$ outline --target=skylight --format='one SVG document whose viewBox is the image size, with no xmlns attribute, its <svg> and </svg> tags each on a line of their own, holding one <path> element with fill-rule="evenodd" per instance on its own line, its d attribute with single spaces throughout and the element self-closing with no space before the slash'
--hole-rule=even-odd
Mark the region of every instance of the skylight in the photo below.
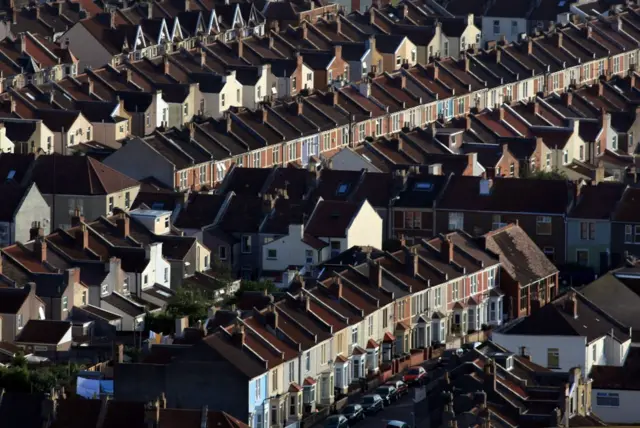
<svg viewBox="0 0 640 428">
<path fill-rule="evenodd" d="M 346 193 L 348 189 L 348 184 L 341 184 L 338 186 L 337 193 L 338 195 L 342 195 Z"/>
<path fill-rule="evenodd" d="M 10 180 L 14 178 L 16 173 L 16 171 L 14 170 L 10 170 L 7 176 L 7 180 Z"/>
<path fill-rule="evenodd" d="M 433 187 L 433 184 L 429 182 L 416 182 L 414 188 L 415 190 L 424 191 L 431 191 Z"/>
</svg>

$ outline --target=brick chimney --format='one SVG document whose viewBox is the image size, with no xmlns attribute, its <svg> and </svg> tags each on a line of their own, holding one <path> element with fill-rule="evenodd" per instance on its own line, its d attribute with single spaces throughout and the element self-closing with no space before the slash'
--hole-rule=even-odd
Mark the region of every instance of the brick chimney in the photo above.
<svg viewBox="0 0 640 428">
<path fill-rule="evenodd" d="M 369 281 L 371 285 L 377 288 L 382 288 L 382 270 L 380 266 L 379 262 L 371 261 L 369 264 Z"/>
<path fill-rule="evenodd" d="M 603 95 L 603 89 L 604 91 L 603 83 L 602 81 L 598 81 L 598 94 L 597 92 L 598 97 L 602 97 Z"/>
<path fill-rule="evenodd" d="M 443 238 L 443 239 L 441 247 L 441 255 L 446 262 L 449 263 L 453 262 L 454 256 L 454 245 L 452 242 L 450 237 L 447 236 Z"/>
<path fill-rule="evenodd" d="M 483 381 L 484 391 L 488 394 L 493 394 L 496 390 L 497 379 L 496 378 L 496 366 L 495 361 L 491 359 L 486 361 L 484 367 L 484 377 Z"/>
<path fill-rule="evenodd" d="M 76 244 L 79 248 L 83 249 L 87 249 L 88 247 L 89 236 L 88 231 L 86 225 L 81 225 L 80 227 L 76 229 L 74 233 L 75 235 Z"/>
<path fill-rule="evenodd" d="M 341 279 L 341 278 L 336 276 L 335 278 L 334 276 L 334 281 L 336 292 L 336 296 L 339 300 L 342 298 L 343 292 L 342 294 L 343 289 L 343 285 Z M 371 277 L 371 272 L 370 275 Z"/>
<path fill-rule="evenodd" d="M 263 105 L 261 110 L 262 116 L 262 123 L 266 123 L 268 118 L 268 111 L 267 107 Z"/>
<path fill-rule="evenodd" d="M 563 42 L 563 33 L 559 32 L 557 34 L 557 46 L 558 48 L 562 48 Z"/>
<path fill-rule="evenodd" d="M 164 70 L 163 71 L 165 75 L 168 75 L 170 71 L 170 66 L 168 54 L 163 57 L 163 66 Z"/>
<path fill-rule="evenodd" d="M 532 55 L 533 47 L 533 40 L 529 37 L 527 41 L 527 53 L 528 55 Z"/>
<path fill-rule="evenodd" d="M 575 291 L 570 291 L 565 299 L 564 304 L 565 311 L 571 316 L 576 319 L 578 318 L 578 307 L 577 296 Z"/>
<path fill-rule="evenodd" d="M 44 232 L 43 228 L 39 227 L 39 225 L 36 225 L 30 229 L 30 240 L 35 240 L 35 239 L 44 237 Z"/>
<path fill-rule="evenodd" d="M 155 402 L 149 402 L 145 404 L 144 423 L 146 427 L 158 427 L 160 420 L 160 405 L 157 399 Z"/>
<path fill-rule="evenodd" d="M 562 94 L 562 100 L 564 101 L 564 105 L 567 106 L 571 106 L 572 104 L 572 99 L 573 95 L 572 91 L 568 91 Z"/>
<path fill-rule="evenodd" d="M 245 329 L 244 325 L 242 325 L 240 321 L 237 321 L 232 334 L 232 341 L 235 345 L 239 347 L 243 347 L 245 343 Z"/>
<path fill-rule="evenodd" d="M 242 39 L 239 38 L 238 40 L 237 51 L 237 56 L 241 58 L 243 57 L 243 43 Z"/>
<path fill-rule="evenodd" d="M 35 240 L 33 249 L 35 257 L 39 259 L 40 263 L 46 261 L 47 257 L 47 244 L 44 238 L 45 237 L 39 237 Z"/>
<path fill-rule="evenodd" d="M 419 258 L 418 253 L 416 248 L 411 248 L 410 256 L 411 256 L 409 261 L 410 263 L 410 267 L 411 271 L 409 272 L 411 276 L 415 278 L 418 275 L 419 271 Z"/>
<path fill-rule="evenodd" d="M 23 33 L 19 35 L 20 48 L 20 52 L 25 53 L 26 51 L 26 35 Z"/>
<path fill-rule="evenodd" d="M 82 87 L 86 93 L 90 95 L 93 94 L 94 90 L 94 83 L 92 79 L 87 79 L 87 81 L 82 83 Z"/>
<path fill-rule="evenodd" d="M 334 48 L 334 55 L 336 59 L 341 59 L 342 57 L 342 46 L 340 45 L 335 45 Z"/>
<path fill-rule="evenodd" d="M 205 49 L 201 48 L 199 48 L 199 52 L 200 66 L 203 67 L 206 65 L 207 54 L 206 53 Z"/>
<path fill-rule="evenodd" d="M 303 21 L 301 25 L 302 35 L 302 37 L 304 40 L 308 39 L 308 25 L 306 21 Z"/>
<path fill-rule="evenodd" d="M 71 218 L 71 226 L 74 227 L 81 225 L 85 220 L 84 216 L 83 216 L 78 208 L 74 209 L 74 214 Z"/>
<path fill-rule="evenodd" d="M 299 116 L 303 114 L 303 107 L 304 105 L 302 101 L 301 100 L 297 100 L 296 103 L 297 111 L 297 115 Z"/>
<path fill-rule="evenodd" d="M 130 233 L 130 218 L 126 215 L 124 215 L 120 218 L 116 219 L 116 223 L 118 231 L 119 236 L 120 236 L 124 238 L 128 237 Z"/>
</svg>

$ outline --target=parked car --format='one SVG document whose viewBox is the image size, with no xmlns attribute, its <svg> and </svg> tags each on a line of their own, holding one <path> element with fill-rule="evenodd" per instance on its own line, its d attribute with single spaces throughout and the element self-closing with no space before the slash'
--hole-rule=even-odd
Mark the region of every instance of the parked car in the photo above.
<svg viewBox="0 0 640 428">
<path fill-rule="evenodd" d="M 426 376 L 426 372 L 424 368 L 420 366 L 416 366 L 410 368 L 407 373 L 403 377 L 403 381 L 409 385 L 416 384 L 422 384 Z"/>
<path fill-rule="evenodd" d="M 350 423 L 354 423 L 365 418 L 364 408 L 359 404 L 352 404 L 345 406 L 341 413 L 347 418 Z"/>
<path fill-rule="evenodd" d="M 363 408 L 366 414 L 374 414 L 384 409 L 384 402 L 381 396 L 377 394 L 371 394 L 363 397 L 361 405 Z"/>
<path fill-rule="evenodd" d="M 396 392 L 398 397 L 401 397 L 409 393 L 408 385 L 404 382 L 400 380 L 396 380 L 394 381 L 389 381 L 384 384 L 386 385 L 390 385 L 395 387 L 396 388 Z"/>
<path fill-rule="evenodd" d="M 392 421 L 388 421 L 386 428 L 410 428 L 409 424 L 406 423 L 401 421 L 395 420 L 390 420 Z"/>
<path fill-rule="evenodd" d="M 325 425 L 324 423 L 325 428 L 346 428 L 349 426 L 349 422 L 347 418 L 343 415 L 330 415 L 325 421 Z"/>
<path fill-rule="evenodd" d="M 389 405 L 396 400 L 397 396 L 397 392 L 395 387 L 390 385 L 384 385 L 376 388 L 375 393 L 379 395 L 384 401 L 384 405 Z"/>
</svg>

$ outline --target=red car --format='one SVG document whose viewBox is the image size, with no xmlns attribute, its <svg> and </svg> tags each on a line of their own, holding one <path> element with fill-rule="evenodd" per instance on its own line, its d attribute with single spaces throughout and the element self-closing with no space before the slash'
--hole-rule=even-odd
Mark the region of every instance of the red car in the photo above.
<svg viewBox="0 0 640 428">
<path fill-rule="evenodd" d="M 420 366 L 416 366 L 410 368 L 407 373 L 403 377 L 403 381 L 409 385 L 414 384 L 422 384 L 426 376 L 426 372 L 424 368 Z"/>
</svg>

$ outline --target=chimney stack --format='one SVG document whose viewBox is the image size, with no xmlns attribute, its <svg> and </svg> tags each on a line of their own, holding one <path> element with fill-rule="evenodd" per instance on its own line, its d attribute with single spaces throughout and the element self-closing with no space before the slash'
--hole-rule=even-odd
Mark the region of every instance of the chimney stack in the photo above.
<svg viewBox="0 0 640 428">
<path fill-rule="evenodd" d="M 570 291 L 567 296 L 564 305 L 565 303 L 565 311 L 575 319 L 579 318 L 578 317 L 578 307 L 577 296 L 575 291 Z"/>
<path fill-rule="evenodd" d="M 130 233 L 130 220 L 128 216 L 126 215 L 122 215 L 122 217 L 116 219 L 116 223 L 119 235 L 124 238 L 128 237 Z"/>
<path fill-rule="evenodd" d="M 369 281 L 371 285 L 377 288 L 382 288 L 382 269 L 379 263 L 380 262 L 370 261 L 369 266 Z"/>
<path fill-rule="evenodd" d="M 443 239 L 441 247 L 441 254 L 444 259 L 447 263 L 452 263 L 454 258 L 454 245 L 451 240 L 450 236 L 445 236 Z"/>
<path fill-rule="evenodd" d="M 163 57 L 163 64 L 164 70 L 163 70 L 165 75 L 168 75 L 170 71 L 170 66 L 168 54 Z"/>
<path fill-rule="evenodd" d="M 75 230 L 75 234 L 76 244 L 78 248 L 83 249 L 83 250 L 88 248 L 88 231 L 86 225 L 82 224 L 80 227 Z"/>
<path fill-rule="evenodd" d="M 71 218 L 71 226 L 74 227 L 78 226 L 83 223 L 84 223 L 85 219 L 81 212 L 80 212 L 79 208 L 74 209 L 74 214 Z"/>
<path fill-rule="evenodd" d="M 232 340 L 235 345 L 239 347 L 243 347 L 245 343 L 245 328 L 238 319 L 234 328 L 234 330 L 232 336 Z"/>
<path fill-rule="evenodd" d="M 39 258 L 40 263 L 46 261 L 47 257 L 47 245 L 46 240 L 42 237 L 37 237 L 34 243 L 34 255 L 38 258 Z"/>
<path fill-rule="evenodd" d="M 341 279 L 341 278 L 336 276 L 334 279 L 334 283 L 336 286 L 336 292 L 338 300 L 340 300 L 342 297 L 342 289 L 343 285 Z M 371 276 L 371 269 L 370 271 L 370 278 Z"/>
<path fill-rule="evenodd" d="M 44 237 L 44 232 L 43 228 L 41 228 L 39 224 L 34 225 L 30 230 L 30 240 L 33 240 Z M 1 269 L 0 272 L 1 274 Z"/>
</svg>

